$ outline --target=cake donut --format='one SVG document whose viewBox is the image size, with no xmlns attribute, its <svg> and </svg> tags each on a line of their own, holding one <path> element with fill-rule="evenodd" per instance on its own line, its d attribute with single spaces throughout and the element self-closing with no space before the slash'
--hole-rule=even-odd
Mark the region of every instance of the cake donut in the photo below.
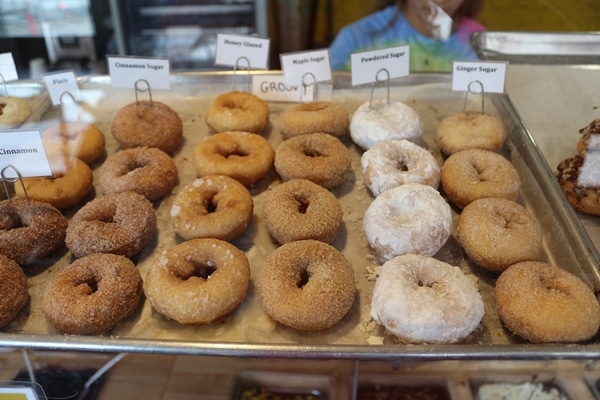
<svg viewBox="0 0 600 400">
<path fill-rule="evenodd" d="M 477 148 L 493 151 L 495 151 L 501 148 L 507 136 L 504 124 L 497 118 L 488 114 L 477 112 L 459 112 L 448 115 L 440 122 L 437 129 L 437 140 L 441 150 L 445 155 L 450 155 L 462 150 Z"/>
<path fill-rule="evenodd" d="M 452 215 L 451 208 L 438 191 L 427 185 L 416 183 L 406 183 L 406 184 L 387 190 L 373 200 L 366 210 L 363 221 L 364 232 L 374 254 L 379 258 L 387 261 L 399 255 L 410 253 L 432 256 L 438 252 L 447 241 L 452 231 Z"/>
<path fill-rule="evenodd" d="M 600 153 L 594 151 L 586 153 L 585 158 L 578 154 L 561 161 L 557 167 L 556 177 L 568 201 L 575 210 L 579 212 L 591 215 L 600 215 L 600 166 L 599 161 Z"/>
<path fill-rule="evenodd" d="M 42 304 L 42 311 L 45 317 L 55 328 L 64 333 L 84 335 L 106 332 L 111 330 L 134 312 L 138 306 L 143 289 L 142 277 L 133 262 L 126 257 L 112 254 L 91 254 L 75 261 L 61 270 L 58 274 L 49 281 L 44 290 Z"/>
<path fill-rule="evenodd" d="M 280 117 L 280 128 L 282 136 L 286 139 L 303 134 L 320 132 L 339 137 L 347 133 L 350 121 L 350 114 L 346 108 L 339 104 L 328 101 L 320 101 L 297 104 L 289 107 L 284 110 Z"/>
<path fill-rule="evenodd" d="M 0 127 L 7 129 L 19 127 L 21 125 L 32 115 L 32 109 L 28 102 L 20 98 L 14 97 L 2 97 L 0 100 Z"/>
<path fill-rule="evenodd" d="M 392 140 L 379 142 L 363 153 L 361 157 L 361 165 L 363 178 L 366 185 L 375 197 L 386 190 L 409 182 L 425 184 L 437 189 L 440 181 L 441 173 L 440 166 L 434 156 L 427 150 L 405 139 Z"/>
<path fill-rule="evenodd" d="M 579 129 L 581 136 L 577 143 L 577 151 L 582 155 L 586 154 L 587 151 L 596 151 L 600 150 L 600 118 L 595 119 L 589 124 L 583 128 Z"/>
<path fill-rule="evenodd" d="M 351 168 L 351 162 L 348 150 L 338 138 L 324 133 L 311 133 L 290 138 L 281 143 L 275 151 L 274 167 L 284 181 L 295 179 L 307 179 L 329 189 L 336 187 L 344 183 Z"/>
<path fill-rule="evenodd" d="M 0 293 L 3 293 L 0 297 L 0 327 L 5 326 L 11 322 L 25 306 L 29 299 L 27 278 L 21 267 L 13 260 L 0 254 Z"/>
<path fill-rule="evenodd" d="M 69 158 L 76 157 L 89 164 L 93 163 L 101 157 L 105 150 L 105 137 L 101 130 L 94 125 L 82 122 L 64 122 L 47 127 L 40 135 L 47 152 L 50 156 L 60 156 Z"/>
<path fill-rule="evenodd" d="M 578 342 L 591 338 L 598 330 L 600 323 L 600 306 L 592 290 L 577 277 L 555 265 L 536 261 L 527 261 L 512 265 L 498 277 L 495 287 L 495 302 L 504 325 L 515 334 L 533 343 L 548 343 L 552 342 L 567 343 Z"/>
<path fill-rule="evenodd" d="M 457 226 L 457 238 L 469 258 L 477 265 L 485 269 L 498 273 L 503 271 L 511 265 L 524 261 L 537 261 L 541 255 L 543 247 L 541 227 L 533 215 L 524 207 L 513 201 L 501 198 L 484 198 L 473 201 L 464 208 L 460 214 Z"/>
<path fill-rule="evenodd" d="M 459 208 L 463 208 L 471 202 L 479 198 L 494 197 L 506 198 L 513 201 L 518 198 L 520 187 L 520 179 L 516 170 L 509 160 L 497 153 L 482 149 L 471 149 L 458 152 L 447 158 L 441 169 L 441 185 L 445 194 L 452 203 Z"/>
<path fill-rule="evenodd" d="M 80 258 L 95 253 L 108 253 L 131 257 L 139 253 L 152 238 L 156 229 L 156 215 L 152 205 L 144 196 L 134 192 L 129 191 L 112 194 L 97 198 L 89 202 L 76 212 L 71 219 L 67 228 L 65 242 L 74 257 Z"/>
<path fill-rule="evenodd" d="M 310 239 L 331 243 L 336 236 L 341 226 L 343 214 L 339 200 L 328 190 L 310 181 L 302 179 L 294 179 L 276 186 L 268 191 L 264 201 L 264 217 L 265 225 L 269 233 L 278 243 L 282 244 L 297 240 Z"/>
<path fill-rule="evenodd" d="M 269 122 L 269 109 L 267 103 L 255 95 L 245 92 L 235 91 L 222 94 L 211 101 L 206 112 L 205 122 L 210 129 L 215 132 L 236 131 L 240 131 L 256 133 L 261 133 Z"/>
<path fill-rule="evenodd" d="M 177 234 L 185 240 L 197 238 L 213 238 L 230 241 L 241 235 L 252 221 L 254 208 L 253 199 L 247 188 L 232 178 L 222 175 L 211 175 L 196 179 L 191 183 L 187 185 L 178 193 L 173 202 L 170 213 L 171 224 Z"/>
<path fill-rule="evenodd" d="M 483 301 L 473 280 L 462 273 L 459 268 L 433 258 L 415 254 L 405 254 L 394 258 L 384 263 L 380 274 L 374 286 L 370 314 L 375 321 L 382 325 L 402 342 L 409 343 L 453 343 L 463 340 L 477 328 L 485 312 Z"/>
<path fill-rule="evenodd" d="M 173 159 L 166 153 L 158 148 L 145 147 L 134 148 L 121 150 L 109 156 L 101 166 L 98 171 L 99 185 L 103 194 L 109 194 L 127 191 L 133 191 L 143 195 L 149 200 L 153 201 L 168 195 L 177 183 L 178 177 L 177 167 Z"/>
<path fill-rule="evenodd" d="M 284 325 L 298 330 L 311 331 L 327 329 L 339 323 L 350 309 L 355 299 L 355 287 L 353 270 L 349 261 L 335 248 L 323 242 L 312 240 L 301 240 L 284 244 L 268 255 L 262 267 L 258 281 L 258 294 L 265 312 L 274 320 Z"/>
<path fill-rule="evenodd" d="M 275 153 L 270 143 L 262 136 L 247 132 L 232 131 L 218 133 L 204 139 L 196 148 L 194 154 L 194 166 L 199 177 L 210 175 L 225 175 L 237 180 L 248 188 L 258 181 L 270 171 L 273 165 Z"/>
<path fill-rule="evenodd" d="M 349 128 L 351 137 L 354 143 L 364 149 L 368 149 L 378 142 L 386 140 L 399 139 L 405 139 L 416 142 L 422 138 L 423 130 L 422 122 L 419 115 L 414 109 L 402 102 L 397 101 L 375 100 L 372 103 L 368 102 L 361 104 L 352 115 Z"/>
<path fill-rule="evenodd" d="M 179 146 L 182 141 L 183 129 L 183 124 L 178 114 L 166 104 L 156 101 L 137 101 L 121 108 L 115 116 L 111 124 L 111 133 L 120 146 L 124 148 L 145 147 L 156 147 L 168 154 L 172 154 Z"/>
<path fill-rule="evenodd" d="M 205 238 L 186 241 L 166 250 L 155 259 L 145 279 L 145 293 L 154 310 L 165 317 L 183 324 L 208 324 L 232 312 L 243 302 L 250 284 L 250 268 L 246 255 L 232 244 L 216 239 Z"/>
</svg>

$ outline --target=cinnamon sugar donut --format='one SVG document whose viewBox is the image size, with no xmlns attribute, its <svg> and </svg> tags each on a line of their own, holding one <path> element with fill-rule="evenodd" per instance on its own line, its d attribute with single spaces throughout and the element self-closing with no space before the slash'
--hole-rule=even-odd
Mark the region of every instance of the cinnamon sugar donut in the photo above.
<svg viewBox="0 0 600 400">
<path fill-rule="evenodd" d="M 317 102 L 313 102 L 297 104 L 286 108 L 282 113 L 280 119 L 280 128 L 282 135 L 285 139 L 303 134 L 320 132 L 339 137 L 347 133 L 350 121 L 350 114 L 345 107 L 339 104 L 327 101 L 321 101 Z"/>
<path fill-rule="evenodd" d="M 258 294 L 263 307 L 268 315 L 276 321 L 284 325 L 298 330 L 311 331 L 327 329 L 341 321 L 353 304 L 355 296 L 355 287 L 353 270 L 349 261 L 335 248 L 322 242 L 313 240 L 302 240 L 284 244 L 268 255 L 261 270 L 258 282 Z"/>
<path fill-rule="evenodd" d="M 204 139 L 197 147 L 194 153 L 194 165 L 199 177 L 210 175 L 225 175 L 237 180 L 247 187 L 251 186 L 258 181 L 270 171 L 274 161 L 275 152 L 269 142 L 262 136 L 247 132 L 221 132 Z"/>
<path fill-rule="evenodd" d="M 258 97 L 250 93 L 234 91 L 222 94 L 212 100 L 206 112 L 206 123 L 211 130 L 215 132 L 236 131 L 259 133 L 265 128 L 269 121 L 269 109 L 267 103 Z"/>
<path fill-rule="evenodd" d="M 56 124 L 47 128 L 41 133 L 41 137 L 47 152 L 51 156 L 58 156 L 70 158 L 75 157 L 89 164 L 99 159 L 105 151 L 105 135 L 95 125 L 82 122 L 69 122 Z"/>
<path fill-rule="evenodd" d="M 559 183 L 567 199 L 574 209 L 579 212 L 591 215 L 600 215 L 600 152 L 590 151 L 585 154 L 585 158 L 578 154 L 572 157 L 562 160 L 557 167 L 556 175 Z"/>
<path fill-rule="evenodd" d="M 451 114 L 443 119 L 438 126 L 437 133 L 437 137 L 438 143 L 442 152 L 447 155 L 453 154 L 459 151 L 476 148 L 495 151 L 501 148 L 507 136 L 504 124 L 497 118 L 493 116 L 479 112 L 460 112 Z"/>
<path fill-rule="evenodd" d="M 290 138 L 281 143 L 276 149 L 274 163 L 276 171 L 284 181 L 295 179 L 306 179 L 316 183 L 328 189 L 338 186 L 344 183 L 351 167 L 351 162 L 348 150 L 338 138 L 324 133 L 311 133 Z"/>
<path fill-rule="evenodd" d="M 339 200 L 328 190 L 310 181 L 302 179 L 293 179 L 270 189 L 264 201 L 264 219 L 267 230 L 276 241 L 281 244 L 297 240 L 310 239 L 331 243 L 337 234 L 342 222 L 343 213 Z"/>
<path fill-rule="evenodd" d="M 84 335 L 105 332 L 114 328 L 135 311 L 141 298 L 143 282 L 139 272 L 134 264 L 127 257 L 111 254 L 91 254 L 75 261 L 61 270 L 46 286 L 43 295 L 42 310 L 45 317 L 55 328 L 66 333 Z"/>
<path fill-rule="evenodd" d="M 242 303 L 246 295 L 250 281 L 250 271 L 248 259 L 243 252 L 231 244 L 221 240 L 205 238 L 189 240 L 166 250 L 155 259 L 145 279 L 145 292 L 154 310 L 165 317 L 183 324 L 208 324 L 230 313 Z"/>
<path fill-rule="evenodd" d="M 3 129 L 16 128 L 23 124 L 32 114 L 32 109 L 28 102 L 20 98 L 14 97 L 2 97 L 0 100 L 0 125 Z"/>
<path fill-rule="evenodd" d="M 158 148 L 144 147 L 138 147 L 119 151 L 108 157 L 99 169 L 98 174 L 101 191 L 106 194 L 128 191 L 133 191 L 143 195 L 150 201 L 157 200 L 170 193 L 172 189 L 177 183 L 178 175 L 177 167 L 173 159 L 167 154 Z"/>
<path fill-rule="evenodd" d="M 495 299 L 499 314 L 505 326 L 514 333 L 533 343 L 566 343 L 579 342 L 590 338 L 597 333 L 600 324 L 600 306 L 592 290 L 580 279 L 555 265 L 533 261 L 527 261 L 512 265 L 502 273 L 496 281 L 495 292 Z"/>
<path fill-rule="evenodd" d="M 10 323 L 24 307 L 29 299 L 27 278 L 20 266 L 13 260 L 0 254 L 0 293 L 3 293 L 0 297 L 0 328 Z"/>
</svg>

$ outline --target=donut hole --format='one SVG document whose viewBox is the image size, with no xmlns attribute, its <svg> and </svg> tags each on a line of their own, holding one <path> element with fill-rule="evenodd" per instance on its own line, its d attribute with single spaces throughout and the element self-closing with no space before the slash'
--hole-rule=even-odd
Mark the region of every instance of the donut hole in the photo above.
<svg viewBox="0 0 600 400">
<path fill-rule="evenodd" d="M 186 281 L 193 277 L 199 278 L 204 280 L 208 280 L 211 276 L 217 269 L 212 262 L 209 261 L 205 263 L 202 262 L 194 263 L 191 269 L 179 274 L 179 278 Z"/>
<path fill-rule="evenodd" d="M 231 157 L 247 157 L 251 154 L 250 153 L 246 151 L 242 151 L 244 150 L 237 148 L 230 151 L 222 151 L 221 154 L 225 159 L 227 159 Z"/>
<path fill-rule="evenodd" d="M 310 205 L 310 203 L 306 197 L 304 196 L 298 195 L 294 197 L 294 199 L 297 204 L 297 209 L 298 213 L 302 214 L 306 214 L 308 209 Z"/>
<path fill-rule="evenodd" d="M 205 199 L 204 200 L 202 204 L 208 214 L 215 213 L 218 207 L 218 202 L 216 198 L 216 194 L 212 194 Z"/>
<path fill-rule="evenodd" d="M 401 158 L 397 160 L 395 169 L 402 172 L 407 172 L 409 169 L 407 164 L 404 159 Z"/>
<path fill-rule="evenodd" d="M 304 148 L 301 150 L 302 154 L 308 157 L 313 158 L 323 157 L 326 156 L 317 149 L 313 148 L 307 148 L 309 147 L 305 148 Z"/>
<path fill-rule="evenodd" d="M 302 268 L 299 272 L 299 278 L 297 282 L 296 281 L 296 286 L 300 289 L 307 285 L 311 277 L 311 275 L 307 268 Z"/>
<path fill-rule="evenodd" d="M 126 171 L 124 175 L 130 174 L 131 173 L 139 169 L 141 169 L 147 166 L 148 164 L 149 163 L 144 160 L 135 159 L 127 163 L 126 167 Z"/>
<path fill-rule="evenodd" d="M 81 287 L 86 294 L 91 295 L 99 291 L 99 283 L 97 279 L 93 277 L 87 277 L 89 278 L 84 278 L 81 282 L 76 285 L 77 286 Z"/>
<path fill-rule="evenodd" d="M 18 214 L 14 213 L 9 213 L 0 217 L 0 230 L 10 230 L 25 227 L 26 225 Z"/>
<path fill-rule="evenodd" d="M 4 109 L 7 105 L 7 103 L 0 103 L 0 115 L 3 115 L 4 113 Z"/>
</svg>

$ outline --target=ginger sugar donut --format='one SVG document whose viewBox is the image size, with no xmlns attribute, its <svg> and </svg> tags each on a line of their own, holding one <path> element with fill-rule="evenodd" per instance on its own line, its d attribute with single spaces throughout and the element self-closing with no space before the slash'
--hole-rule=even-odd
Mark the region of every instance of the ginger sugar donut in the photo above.
<svg viewBox="0 0 600 400">
<path fill-rule="evenodd" d="M 13 260 L 0 254 L 0 293 L 3 293 L 0 297 L 0 327 L 5 326 L 11 322 L 24 307 L 29 299 L 27 278 L 21 267 Z"/>
<path fill-rule="evenodd" d="M 505 141 L 507 134 L 503 123 L 497 118 L 493 116 L 479 112 L 457 112 L 449 115 L 442 120 L 438 126 L 437 133 L 437 139 L 441 150 L 445 155 L 450 155 L 462 150 L 477 148 L 493 151 L 500 149 Z"/>
<path fill-rule="evenodd" d="M 213 132 L 239 131 L 257 133 L 261 133 L 269 122 L 269 109 L 267 103 L 255 95 L 245 92 L 236 91 L 222 94 L 212 100 L 206 112 L 206 123 Z"/>
<path fill-rule="evenodd" d="M 45 317 L 55 328 L 64 333 L 84 335 L 106 332 L 111 330 L 134 312 L 139 304 L 143 289 L 143 282 L 141 276 L 134 263 L 124 256 L 98 253 L 86 256 L 78 259 L 61 270 L 45 287 L 42 303 L 42 310 Z"/>
<path fill-rule="evenodd" d="M 15 128 L 23 124 L 32 114 L 32 109 L 28 102 L 20 98 L 14 97 L 4 97 L 0 99 L 0 127 L 4 129 Z"/>
<path fill-rule="evenodd" d="M 333 247 L 323 242 L 312 240 L 302 240 L 284 244 L 268 255 L 261 270 L 258 283 L 258 292 L 263 308 L 270 317 L 281 324 L 298 330 L 311 331 L 327 329 L 339 323 L 350 309 L 355 299 L 355 286 L 352 266 L 345 256 Z"/>
<path fill-rule="evenodd" d="M 362 173 L 365 183 L 372 193 L 377 196 L 386 190 L 410 182 L 425 184 L 437 189 L 441 175 L 440 167 L 434 156 L 427 150 L 405 139 L 392 140 L 379 142 L 362 154 L 361 161 Z"/>
<path fill-rule="evenodd" d="M 177 184 L 178 172 L 175 162 L 168 154 L 158 148 L 146 147 L 139 147 L 119 151 L 109 156 L 99 169 L 98 174 L 100 187 L 103 194 L 108 194 L 129 191 L 133 191 L 143 195 L 150 201 L 157 200 L 170 193 L 173 187 Z"/>
<path fill-rule="evenodd" d="M 208 324 L 230 313 L 244 301 L 250 282 L 250 271 L 248 259 L 243 252 L 230 243 L 217 239 L 203 238 L 189 240 L 166 250 L 154 260 L 145 280 L 145 293 L 154 310 L 165 317 L 183 324 Z"/>
<path fill-rule="evenodd" d="M 504 198 L 515 201 L 518 197 L 520 188 L 520 178 L 515 168 L 506 158 L 492 151 L 481 149 L 471 149 L 458 152 L 446 159 L 441 169 L 441 184 L 444 192 L 450 201 L 459 208 L 463 208 L 471 202 L 479 198 L 494 197 Z"/>
<path fill-rule="evenodd" d="M 152 238 L 156 229 L 156 215 L 152 205 L 143 195 L 131 191 L 115 193 L 94 199 L 77 211 L 70 221 L 67 229 L 65 242 L 74 257 L 80 258 L 95 253 L 109 253 L 131 257 L 139 253 Z"/>
<path fill-rule="evenodd" d="M 173 202 L 170 213 L 171 223 L 176 233 L 185 240 L 197 238 L 213 238 L 230 241 L 241 235 L 252 221 L 254 208 L 253 199 L 247 188 L 232 178 L 222 175 L 210 175 L 195 180 L 183 188 L 177 195 Z"/>
<path fill-rule="evenodd" d="M 515 334 L 533 343 L 570 343 L 583 341 L 595 335 L 600 325 L 600 306 L 592 290 L 582 281 L 574 275 L 552 264 L 534 261 L 527 261 L 512 265 L 498 277 L 495 287 L 495 302 L 504 325 Z"/>
<path fill-rule="evenodd" d="M 415 254 L 406 254 L 393 258 L 383 264 L 381 273 L 374 286 L 370 315 L 401 341 L 407 343 L 455 343 L 467 337 L 479 324 L 485 312 L 483 301 L 473 280 L 462 273 L 459 268 L 433 258 Z"/>
<path fill-rule="evenodd" d="M 105 136 L 95 125 L 82 122 L 69 122 L 56 124 L 45 129 L 41 134 L 42 140 L 47 151 L 50 156 L 75 157 L 89 164 L 99 159 L 105 151 Z"/>
<path fill-rule="evenodd" d="M 375 255 L 379 258 L 386 261 L 400 255 L 411 253 L 432 256 L 438 252 L 447 241 L 452 231 L 452 213 L 450 207 L 437 190 L 430 186 L 417 183 L 408 183 L 388 190 L 374 199 L 366 210 L 363 221 L 363 226 L 366 237 Z"/>
<path fill-rule="evenodd" d="M 485 269 L 498 273 L 503 271 L 511 265 L 524 261 L 537 261 L 542 253 L 542 232 L 539 224 L 533 215 L 526 209 L 517 203 L 510 200 L 499 198 L 484 198 L 473 201 L 464 208 L 459 217 L 457 228 L 457 238 L 469 258 L 477 265 Z"/>
<path fill-rule="evenodd" d="M 21 265 L 31 265 L 63 247 L 67 228 L 67 220 L 58 209 L 48 203 L 22 198 L 0 201 L 0 254 L 12 259 Z"/>
<path fill-rule="evenodd" d="M 156 101 L 138 101 L 127 105 L 118 111 L 111 124 L 111 133 L 120 146 L 124 148 L 145 147 L 156 147 L 168 154 L 172 154 L 179 146 L 182 141 L 183 129 L 183 124 L 178 114 L 166 104 Z"/>
<path fill-rule="evenodd" d="M 221 132 L 204 139 L 197 147 L 194 153 L 194 165 L 199 177 L 210 175 L 226 175 L 238 181 L 248 188 L 258 181 L 270 171 L 273 165 L 275 153 L 270 143 L 262 136 L 247 132 Z"/>
<path fill-rule="evenodd" d="M 346 108 L 339 104 L 327 101 L 320 101 L 293 105 L 283 111 L 280 118 L 280 128 L 282 135 L 285 139 L 303 134 L 320 132 L 329 134 L 338 137 L 342 136 L 348 132 L 350 120 L 350 114 Z"/>
<path fill-rule="evenodd" d="M 344 183 L 351 168 L 351 162 L 348 150 L 339 139 L 328 134 L 322 133 L 311 133 L 290 138 L 281 143 L 276 149 L 274 163 L 276 171 L 284 181 L 295 179 L 307 179 L 329 189 L 336 187 Z"/>
<path fill-rule="evenodd" d="M 310 239 L 318 240 L 327 243 L 331 243 L 337 234 L 342 222 L 343 213 L 339 200 L 328 190 L 310 181 L 302 179 L 294 179 L 283 183 L 269 190 L 264 201 L 264 219 L 267 230 L 278 243 L 282 244 L 297 240 Z"/>
</svg>

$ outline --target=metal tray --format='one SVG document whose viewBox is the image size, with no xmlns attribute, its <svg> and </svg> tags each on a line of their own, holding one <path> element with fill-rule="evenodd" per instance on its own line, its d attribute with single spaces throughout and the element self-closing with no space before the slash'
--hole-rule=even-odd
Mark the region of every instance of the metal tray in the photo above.
<svg viewBox="0 0 600 400">
<path fill-rule="evenodd" d="M 134 314 L 111 332 L 104 335 L 85 336 L 65 335 L 53 330 L 41 313 L 41 299 L 45 283 L 73 259 L 67 251 L 39 265 L 27 268 L 31 301 L 12 323 L 0 330 L 0 346 L 50 349 L 253 357 L 427 361 L 445 359 L 594 359 L 600 356 L 598 336 L 586 343 L 570 345 L 533 345 L 518 339 L 503 328 L 493 302 L 493 287 L 496 276 L 481 270 L 467 261 L 453 235 L 436 257 L 459 267 L 476 278 L 486 305 L 486 314 L 479 328 L 462 343 L 449 345 L 400 345 L 369 317 L 370 299 L 374 282 L 373 273 L 378 267 L 370 253 L 362 228 L 362 216 L 373 198 L 364 185 L 360 171 L 360 150 L 346 137 L 344 141 L 351 155 L 352 171 L 345 184 L 332 191 L 340 200 L 344 213 L 344 225 L 333 244 L 353 263 L 357 288 L 356 302 L 346 317 L 334 327 L 321 332 L 299 332 L 276 324 L 264 313 L 254 289 L 256 277 L 266 256 L 276 248 L 262 222 L 262 204 L 267 187 L 279 183 L 274 171 L 251 189 L 255 204 L 255 217 L 246 233 L 233 242 L 249 257 L 253 281 L 245 302 L 224 320 L 205 326 L 184 326 L 168 320 L 154 312 L 145 298 Z M 555 263 L 577 275 L 596 291 L 600 291 L 599 256 L 589 237 L 563 195 L 550 169 L 507 95 L 486 94 L 486 111 L 502 120 L 508 128 L 509 138 L 501 152 L 516 166 L 523 183 L 519 201 L 534 213 L 544 230 L 544 260 Z M 203 115 L 210 101 L 218 94 L 232 90 L 232 76 L 228 73 L 192 73 L 174 75 L 170 92 L 153 92 L 153 99 L 167 103 L 179 113 L 184 123 L 184 144 L 174 157 L 179 170 L 179 183 L 173 194 L 196 177 L 191 157 L 198 142 L 209 134 Z M 436 126 L 444 116 L 463 109 L 465 94 L 451 91 L 451 76 L 444 74 L 415 74 L 392 81 L 390 89 L 390 99 L 407 102 L 423 119 L 425 145 L 443 162 L 435 138 Z M 106 154 L 111 154 L 119 149 L 108 128 L 113 117 L 123 105 L 136 101 L 133 89 L 113 89 L 107 76 L 81 78 L 80 87 L 82 92 L 81 119 L 93 121 L 106 134 Z M 170 225 L 169 212 L 174 194 L 156 203 L 158 230 L 156 238 L 134 259 L 143 277 L 157 254 L 179 242 Z M 352 112 L 371 97 L 371 86 L 352 87 L 349 74 L 336 74 L 331 98 Z M 270 102 L 271 122 L 264 134 L 275 148 L 282 140 L 278 127 L 280 114 L 290 104 Z M 43 116 L 42 125 L 56 123 L 60 118 L 60 108 L 52 108 Z M 466 107 L 478 109 L 481 99 L 470 96 Z M 374 97 L 386 97 L 386 88 L 376 87 Z M 382 345 L 369 345 L 380 340 Z"/>
</svg>

